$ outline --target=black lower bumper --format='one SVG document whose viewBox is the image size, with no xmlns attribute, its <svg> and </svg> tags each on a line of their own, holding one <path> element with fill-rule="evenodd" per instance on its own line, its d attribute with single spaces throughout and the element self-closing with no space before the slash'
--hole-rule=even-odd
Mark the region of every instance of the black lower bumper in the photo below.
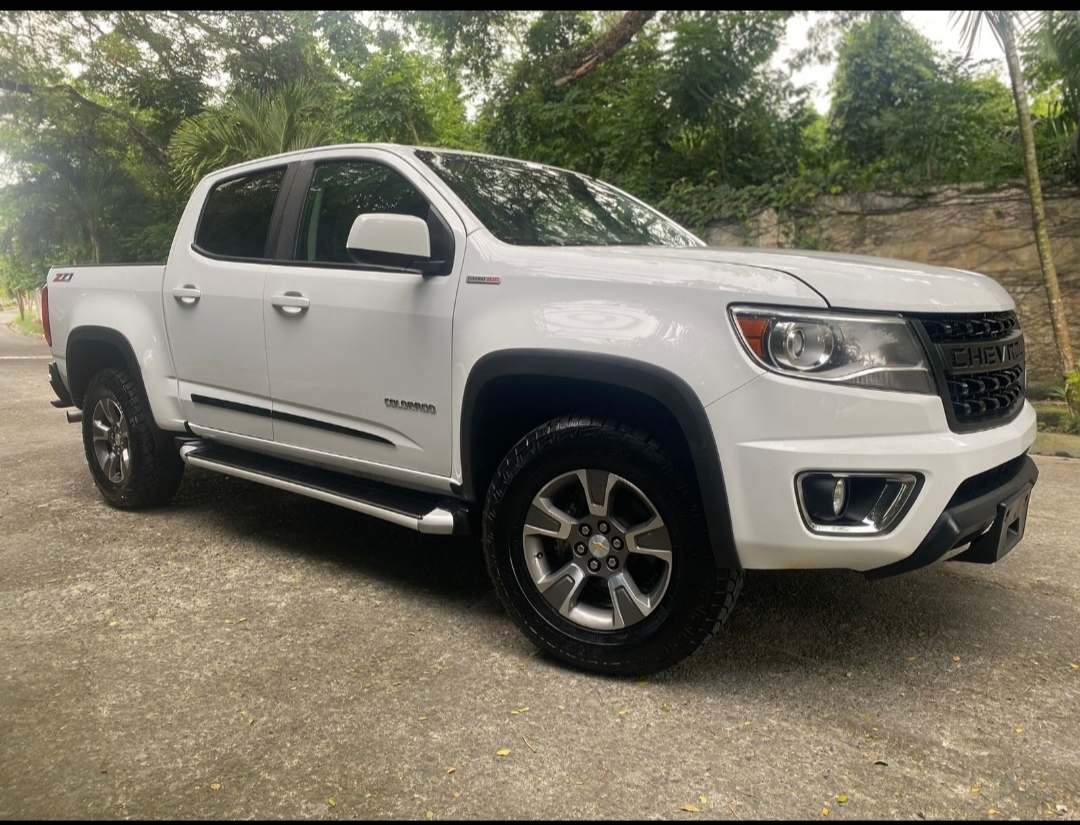
<svg viewBox="0 0 1080 825">
<path fill-rule="evenodd" d="M 69 393 L 62 380 L 56 362 L 50 362 L 48 369 L 49 381 L 52 388 L 57 397 L 57 401 L 51 402 L 53 406 L 60 408 L 75 406 Z"/>
<path fill-rule="evenodd" d="M 864 572 L 867 578 L 876 579 L 908 572 L 934 563 L 966 544 L 971 545 L 950 560 L 989 564 L 998 561 L 1022 539 L 1030 493 L 1038 477 L 1038 470 L 1033 460 L 1025 454 L 1005 464 L 967 480 L 962 484 L 924 540 L 910 556 L 892 564 Z"/>
</svg>

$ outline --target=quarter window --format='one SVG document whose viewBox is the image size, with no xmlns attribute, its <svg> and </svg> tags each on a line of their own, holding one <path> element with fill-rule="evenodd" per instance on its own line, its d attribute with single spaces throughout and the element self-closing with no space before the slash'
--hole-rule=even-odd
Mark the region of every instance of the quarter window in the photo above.
<svg viewBox="0 0 1080 825">
<path fill-rule="evenodd" d="M 282 167 L 257 171 L 251 174 L 223 181 L 214 186 L 207 198 L 196 234 L 195 244 L 203 251 L 220 256 L 254 259 L 265 259 L 267 238 L 271 220 L 286 170 Z"/>
<path fill-rule="evenodd" d="M 354 221 L 359 215 L 367 213 L 385 213 L 409 215 L 429 220 L 430 204 L 401 174 L 381 164 L 361 161 L 322 162 L 315 167 L 302 214 L 297 241 L 296 258 L 302 261 L 340 263 L 353 263 L 346 249 L 346 242 Z"/>
</svg>

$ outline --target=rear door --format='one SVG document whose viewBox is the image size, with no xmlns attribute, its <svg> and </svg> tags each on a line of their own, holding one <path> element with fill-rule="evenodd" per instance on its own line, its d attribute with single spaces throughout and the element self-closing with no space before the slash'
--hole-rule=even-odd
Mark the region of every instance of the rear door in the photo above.
<svg viewBox="0 0 1080 825">
<path fill-rule="evenodd" d="M 274 263 L 266 277 L 264 311 L 275 442 L 307 453 L 314 452 L 321 463 L 355 467 L 358 461 L 446 477 L 451 473 L 451 351 L 453 311 L 465 240 L 464 226 L 442 197 L 395 155 L 375 150 L 356 150 L 347 156 L 307 155 L 297 173 L 295 193 L 286 222 L 294 238 L 283 229 L 279 258 L 293 258 L 291 263 Z M 436 254 L 454 262 L 450 275 L 433 276 L 354 263 L 344 245 L 355 217 L 363 213 L 405 214 L 443 223 L 448 244 Z"/>
<path fill-rule="evenodd" d="M 216 182 L 207 195 L 191 243 L 175 242 L 165 274 L 163 300 L 167 331 L 184 414 L 193 431 L 211 435 L 217 431 L 270 440 L 273 436 L 264 329 L 263 298 L 264 286 L 281 213 L 289 168 L 282 165 L 249 172 Z"/>
</svg>

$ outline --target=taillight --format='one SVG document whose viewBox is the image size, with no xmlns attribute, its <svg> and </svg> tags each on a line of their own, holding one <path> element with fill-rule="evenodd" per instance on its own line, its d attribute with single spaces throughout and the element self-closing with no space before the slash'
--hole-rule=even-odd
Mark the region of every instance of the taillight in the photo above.
<svg viewBox="0 0 1080 825">
<path fill-rule="evenodd" d="M 42 286 L 40 304 L 42 325 L 46 342 L 51 348 L 52 340 L 49 312 L 48 289 L 48 285 Z"/>
</svg>

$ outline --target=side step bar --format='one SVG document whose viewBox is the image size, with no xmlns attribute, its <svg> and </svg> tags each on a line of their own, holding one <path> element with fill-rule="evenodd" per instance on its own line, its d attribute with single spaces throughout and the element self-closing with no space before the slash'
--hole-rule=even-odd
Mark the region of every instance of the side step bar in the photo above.
<svg viewBox="0 0 1080 825">
<path fill-rule="evenodd" d="M 177 438 L 181 458 L 187 464 L 274 487 L 334 504 L 427 534 L 466 534 L 470 532 L 467 504 L 455 500 L 398 488 L 348 475 L 209 443 L 202 439 Z"/>
</svg>

